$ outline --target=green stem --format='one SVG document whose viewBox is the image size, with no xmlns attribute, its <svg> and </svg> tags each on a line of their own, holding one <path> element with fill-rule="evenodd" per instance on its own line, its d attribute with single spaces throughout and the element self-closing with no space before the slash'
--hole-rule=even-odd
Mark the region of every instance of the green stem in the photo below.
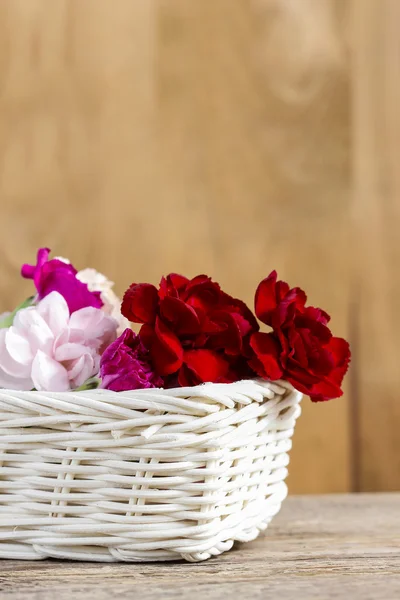
<svg viewBox="0 0 400 600">
<path fill-rule="evenodd" d="M 74 389 L 73 391 L 83 391 L 88 390 L 95 389 L 99 387 L 101 381 L 100 379 L 96 377 L 92 377 L 79 387 Z"/>
</svg>

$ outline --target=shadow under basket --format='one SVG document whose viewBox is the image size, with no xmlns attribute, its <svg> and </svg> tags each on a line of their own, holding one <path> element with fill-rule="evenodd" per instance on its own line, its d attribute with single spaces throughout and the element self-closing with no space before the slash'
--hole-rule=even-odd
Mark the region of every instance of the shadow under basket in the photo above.
<svg viewBox="0 0 400 600">
<path fill-rule="evenodd" d="M 207 384 L 190 388 L 138 390 L 118 393 L 102 390 L 60 393 L 0 390 L 0 558 L 33 560 L 50 557 L 75 560 L 112 562 L 117 561 L 139 562 L 176 560 L 201 561 L 229 550 L 235 541 L 248 542 L 266 528 L 287 494 L 285 481 L 295 420 L 299 416 L 301 395 L 287 383 L 252 380 L 228 384 Z"/>
</svg>

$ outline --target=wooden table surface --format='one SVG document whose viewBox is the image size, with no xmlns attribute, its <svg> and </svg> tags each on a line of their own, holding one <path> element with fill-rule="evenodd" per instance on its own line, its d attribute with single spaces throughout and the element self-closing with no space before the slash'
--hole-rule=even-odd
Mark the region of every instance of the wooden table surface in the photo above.
<svg viewBox="0 0 400 600">
<path fill-rule="evenodd" d="M 400 598 L 400 493 L 378 494 L 289 497 L 267 532 L 254 542 L 238 546 L 222 556 L 202 563 L 130 564 L 105 564 L 50 561 L 27 562 L 23 561 L 0 561 L 0 598 L 19 600 L 100 600 L 126 598 L 145 600 L 187 598 L 191 600 L 286 599 L 303 600 L 341 598 L 348 600 L 396 600 Z"/>
</svg>

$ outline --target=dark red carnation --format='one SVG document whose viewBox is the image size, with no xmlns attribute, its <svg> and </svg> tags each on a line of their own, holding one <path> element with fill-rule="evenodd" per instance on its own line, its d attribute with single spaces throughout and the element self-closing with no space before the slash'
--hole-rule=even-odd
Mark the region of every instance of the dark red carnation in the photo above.
<svg viewBox="0 0 400 600">
<path fill-rule="evenodd" d="M 293 317 L 295 311 L 304 308 L 307 297 L 303 290 L 296 288 L 290 289 L 288 283 L 281 281 L 277 281 L 277 271 L 272 271 L 270 275 L 260 283 L 256 291 L 255 298 L 255 311 L 258 319 L 264 323 L 274 328 L 280 326 Z"/>
<path fill-rule="evenodd" d="M 330 319 L 329 315 L 321 309 L 305 306 L 307 298 L 304 292 L 298 288 L 290 289 L 287 283 L 277 280 L 277 275 L 274 270 L 258 287 L 255 298 L 255 311 L 258 318 L 273 329 L 268 333 L 254 333 L 251 337 L 250 344 L 254 354 L 249 361 L 250 366 L 262 377 L 272 380 L 281 378 L 287 380 L 298 390 L 310 396 L 312 401 L 328 400 L 342 395 L 341 384 L 350 362 L 350 351 L 348 343 L 341 338 L 333 337 L 328 325 Z"/>
<path fill-rule="evenodd" d="M 122 313 L 132 322 L 141 323 L 140 337 L 150 353 L 152 363 L 157 374 L 165 378 L 166 386 L 176 381 L 181 385 L 195 385 L 206 381 L 219 382 L 231 382 L 251 373 L 247 360 L 251 354 L 249 342 L 252 334 L 258 331 L 258 324 L 253 313 L 243 302 L 224 293 L 218 284 L 205 275 L 200 275 L 190 280 L 180 275 L 171 274 L 161 280 L 159 289 L 149 284 L 132 284 L 125 294 L 122 306 Z"/>
</svg>

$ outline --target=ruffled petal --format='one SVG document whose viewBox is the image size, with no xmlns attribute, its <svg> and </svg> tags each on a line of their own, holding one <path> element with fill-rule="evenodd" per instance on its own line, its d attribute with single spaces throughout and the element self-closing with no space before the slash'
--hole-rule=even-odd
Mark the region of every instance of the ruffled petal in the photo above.
<svg viewBox="0 0 400 600">
<path fill-rule="evenodd" d="M 183 294 L 185 302 L 197 311 L 199 311 L 203 314 L 215 308 L 220 304 L 221 296 L 221 290 L 219 284 L 211 280 L 211 278 L 205 275 L 198 275 L 188 282 Z"/>
<path fill-rule="evenodd" d="M 14 320 L 13 327 L 23 336 L 29 341 L 33 356 L 35 355 L 37 350 L 40 349 L 47 353 L 51 352 L 52 347 L 54 340 L 54 336 L 52 331 L 49 326 L 38 311 L 38 306 L 34 306 L 18 311 Z"/>
<path fill-rule="evenodd" d="M 251 335 L 250 344 L 255 356 L 249 361 L 249 365 L 256 371 L 258 375 L 269 380 L 275 380 L 280 379 L 283 375 L 283 370 L 280 363 L 280 347 L 279 343 L 272 333 L 266 333 L 258 332 Z"/>
<path fill-rule="evenodd" d="M 122 303 L 121 310 L 122 314 L 131 322 L 140 323 L 151 324 L 155 322 L 159 300 L 158 291 L 154 285 L 145 283 L 141 284 L 132 284 L 129 289 L 125 292 Z"/>
<path fill-rule="evenodd" d="M 83 355 L 88 352 L 87 347 L 82 344 L 74 343 L 67 343 L 55 349 L 54 358 L 59 362 L 79 359 Z"/>
<path fill-rule="evenodd" d="M 55 291 L 59 292 L 66 300 L 70 313 L 85 307 L 101 308 L 103 305 L 100 292 L 90 292 L 88 288 L 87 284 L 81 282 L 76 276 L 76 269 L 70 270 L 71 265 L 66 265 L 61 261 L 56 261 L 55 259 L 45 264 L 42 270 L 40 286 L 38 288 L 40 299 Z M 53 264 L 55 262 L 65 267 L 56 269 Z"/>
<path fill-rule="evenodd" d="M 32 378 L 35 388 L 39 391 L 68 391 L 70 388 L 70 384 L 67 371 L 61 364 L 40 350 L 39 350 L 34 358 L 32 366 Z"/>
<path fill-rule="evenodd" d="M 74 388 L 80 387 L 82 385 L 91 377 L 97 374 L 97 371 L 94 358 L 89 353 L 85 353 L 73 362 L 68 369 L 68 375 L 70 382 L 71 387 Z"/>
<path fill-rule="evenodd" d="M 167 297 L 160 301 L 160 312 L 161 316 L 171 323 L 175 332 L 179 335 L 193 335 L 200 332 L 200 320 L 195 310 L 190 306 L 178 298 Z"/>
<path fill-rule="evenodd" d="M 219 331 L 210 336 L 209 346 L 210 346 L 214 349 L 223 349 L 228 355 L 238 355 L 242 350 L 242 335 L 238 323 L 231 313 L 221 311 L 215 311 L 209 319 L 218 327 Z"/>
<path fill-rule="evenodd" d="M 175 273 L 171 273 L 166 277 L 162 277 L 159 288 L 159 297 L 162 299 L 168 296 L 178 298 L 180 297 L 180 292 L 184 290 L 189 282 L 189 279 L 181 275 Z"/>
<path fill-rule="evenodd" d="M 268 277 L 261 281 L 257 288 L 255 296 L 255 312 L 258 319 L 268 325 L 272 325 L 272 315 L 278 304 L 276 295 L 277 273 L 276 271 L 272 271 Z M 286 289 L 290 289 L 288 285 Z"/>
<path fill-rule="evenodd" d="M 204 349 L 190 350 L 184 353 L 184 365 L 179 374 L 179 381 L 180 385 L 196 385 L 205 382 L 218 382 L 225 379 L 229 370 L 229 363 L 223 356 L 215 351 Z"/>
<path fill-rule="evenodd" d="M 338 398 L 342 396 L 343 392 L 339 386 L 333 382 L 326 380 L 320 381 L 309 388 L 305 386 L 300 385 L 297 379 L 293 381 L 289 378 L 288 379 L 292 384 L 292 385 L 301 392 L 309 396 L 312 402 L 316 402 L 327 401 L 334 398 Z"/>
<path fill-rule="evenodd" d="M 72 331 L 83 332 L 84 338 L 86 345 L 99 350 L 100 353 L 111 343 L 116 339 L 117 335 L 118 322 L 112 317 L 107 315 L 101 310 L 91 307 L 85 307 L 73 313 L 70 318 L 69 325 Z M 70 341 L 74 341 L 70 337 Z"/>
<path fill-rule="evenodd" d="M 332 337 L 327 348 L 330 351 L 334 358 L 335 366 L 330 376 L 330 379 L 340 385 L 341 384 L 350 364 L 351 356 L 350 347 L 347 341 L 342 338 L 336 337 Z"/>
<path fill-rule="evenodd" d="M 183 349 L 181 343 L 178 338 L 159 317 L 157 317 L 154 331 L 151 342 L 150 353 L 155 369 L 156 373 L 162 376 L 169 375 L 179 370 L 182 364 L 183 356 Z M 145 334 L 146 329 L 142 328 Z"/>
</svg>

